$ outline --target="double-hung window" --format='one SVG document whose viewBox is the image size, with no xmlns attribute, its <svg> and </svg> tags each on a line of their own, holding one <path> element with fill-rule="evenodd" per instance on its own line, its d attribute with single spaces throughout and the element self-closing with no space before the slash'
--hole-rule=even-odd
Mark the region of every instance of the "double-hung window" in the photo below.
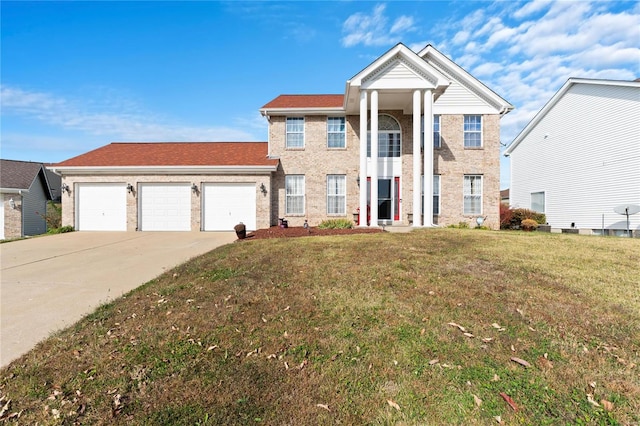
<svg viewBox="0 0 640 426">
<path fill-rule="evenodd" d="M 541 213 L 545 213 L 545 192 L 543 191 L 541 192 L 535 192 L 531 193 L 531 210 Z"/>
<path fill-rule="evenodd" d="M 345 117 L 327 117 L 327 148 L 346 148 L 345 125 Z"/>
<path fill-rule="evenodd" d="M 285 178 L 285 215 L 304 215 L 305 211 L 305 175 L 287 175 Z"/>
<path fill-rule="evenodd" d="M 441 144 L 440 121 L 440 115 L 433 115 L 433 148 L 441 148 Z M 421 116 L 421 149 L 425 148 L 424 147 L 424 116 Z"/>
<path fill-rule="evenodd" d="M 482 148 L 482 115 L 464 115 L 463 134 L 464 132 L 464 148 Z"/>
<path fill-rule="evenodd" d="M 464 200 L 463 215 L 482 215 L 482 175 L 465 175 L 463 187 Z"/>
<path fill-rule="evenodd" d="M 304 117 L 286 117 L 286 148 L 304 148 Z"/>
<path fill-rule="evenodd" d="M 433 215 L 440 215 L 440 175 L 433 175 Z M 422 205 L 421 210 L 424 215 L 424 176 L 421 176 L 421 199 Z"/>
<path fill-rule="evenodd" d="M 346 215 L 346 175 L 327 175 L 327 215 Z"/>
</svg>

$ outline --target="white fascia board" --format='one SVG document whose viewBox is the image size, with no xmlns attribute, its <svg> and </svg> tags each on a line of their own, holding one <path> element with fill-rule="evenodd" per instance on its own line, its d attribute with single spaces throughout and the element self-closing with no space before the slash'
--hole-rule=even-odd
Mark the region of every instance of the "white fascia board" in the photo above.
<svg viewBox="0 0 640 426">
<path fill-rule="evenodd" d="M 338 115 L 340 114 L 344 115 L 345 111 L 343 107 L 336 108 L 334 107 L 328 107 L 326 108 L 285 108 L 265 109 L 261 109 L 260 112 L 263 116 L 271 116 L 294 115 L 330 115 L 334 114 Z"/>
<path fill-rule="evenodd" d="M 440 52 L 431 45 L 427 45 L 424 49 L 419 52 L 418 56 L 430 63 L 436 68 L 443 68 L 444 72 L 450 74 L 462 84 L 473 89 L 478 93 L 480 93 L 498 108 L 501 115 L 504 115 L 514 109 L 515 107 L 484 84 L 460 66 Z M 429 59 L 425 59 L 426 55 L 431 57 Z"/>
<path fill-rule="evenodd" d="M 63 175 L 120 175 L 129 174 L 134 175 L 145 174 L 186 175 L 191 174 L 204 175 L 209 174 L 213 175 L 230 174 L 268 174 L 277 171 L 277 165 L 269 166 L 114 166 L 94 167 L 96 166 L 55 167 L 55 171 Z"/>
</svg>

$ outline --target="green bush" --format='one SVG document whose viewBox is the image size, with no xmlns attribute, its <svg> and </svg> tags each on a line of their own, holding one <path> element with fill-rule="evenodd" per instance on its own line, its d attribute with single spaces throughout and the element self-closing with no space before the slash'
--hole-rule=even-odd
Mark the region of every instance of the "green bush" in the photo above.
<svg viewBox="0 0 640 426">
<path fill-rule="evenodd" d="M 543 213 L 539 213 L 532 210 L 521 208 L 516 209 L 506 209 L 508 210 L 501 209 L 501 229 L 521 229 L 523 221 L 528 219 L 534 221 L 538 224 L 546 224 L 546 215 Z"/>
<path fill-rule="evenodd" d="M 346 219 L 332 219 L 330 220 L 326 220 L 320 223 L 318 226 L 319 229 L 349 229 L 353 228 L 353 221 Z"/>
<path fill-rule="evenodd" d="M 48 234 L 57 234 L 64 233 L 73 232 L 74 230 L 73 226 L 62 226 L 64 227 L 52 228 L 47 231 Z"/>
<path fill-rule="evenodd" d="M 471 228 L 470 227 L 468 223 L 463 221 L 461 221 L 456 225 L 457 224 L 452 224 L 448 226 L 448 228 L 467 229 Z"/>
</svg>

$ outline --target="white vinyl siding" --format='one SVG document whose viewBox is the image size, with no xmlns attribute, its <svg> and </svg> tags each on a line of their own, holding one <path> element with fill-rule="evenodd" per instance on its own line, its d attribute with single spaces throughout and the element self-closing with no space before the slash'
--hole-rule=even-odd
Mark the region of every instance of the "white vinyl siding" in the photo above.
<svg viewBox="0 0 640 426">
<path fill-rule="evenodd" d="M 465 175 L 464 178 L 463 188 L 464 200 L 463 215 L 482 215 L 482 175 Z"/>
<path fill-rule="evenodd" d="M 550 226 L 557 229 L 570 227 L 571 223 L 582 229 L 601 229 L 603 221 L 605 229 L 626 229 L 626 217 L 613 212 L 614 207 L 625 204 L 640 204 L 640 144 L 637 139 L 640 134 L 640 88 L 627 86 L 577 83 L 570 87 L 513 151 L 510 156 L 511 168 L 510 202 L 513 207 L 526 208 L 530 206 L 531 193 L 545 189 L 545 215 Z M 632 229 L 640 230 L 640 214 L 630 216 L 630 225 Z"/>
<path fill-rule="evenodd" d="M 286 148 L 304 148 L 304 117 L 286 117 Z"/>
<path fill-rule="evenodd" d="M 289 175 L 285 177 L 285 215 L 305 215 L 305 179 L 304 175 Z"/>
<path fill-rule="evenodd" d="M 339 215 L 344 216 L 346 213 L 346 175 L 327 175 L 327 215 Z"/>
<path fill-rule="evenodd" d="M 482 116 L 478 115 L 464 115 L 463 127 L 464 141 L 464 148 L 478 148 L 482 147 Z"/>
<path fill-rule="evenodd" d="M 327 122 L 327 148 L 346 148 L 346 132 L 345 117 L 328 117 Z"/>
</svg>

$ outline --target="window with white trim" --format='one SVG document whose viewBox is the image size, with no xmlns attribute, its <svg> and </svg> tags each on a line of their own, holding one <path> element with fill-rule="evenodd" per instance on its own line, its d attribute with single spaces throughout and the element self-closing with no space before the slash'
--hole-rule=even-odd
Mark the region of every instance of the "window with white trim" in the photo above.
<svg viewBox="0 0 640 426">
<path fill-rule="evenodd" d="M 433 175 L 433 215 L 440 215 L 440 175 Z M 421 211 L 424 215 L 424 176 L 421 176 Z"/>
<path fill-rule="evenodd" d="M 304 117 L 286 117 L 286 148 L 304 148 Z"/>
<path fill-rule="evenodd" d="M 440 121 L 440 115 L 433 115 L 433 148 L 441 148 L 441 144 Z M 424 147 L 424 116 L 421 116 L 421 149 L 425 148 Z"/>
<path fill-rule="evenodd" d="M 465 175 L 463 187 L 464 200 L 463 215 L 482 215 L 482 175 Z"/>
<path fill-rule="evenodd" d="M 327 215 L 346 215 L 346 175 L 327 175 Z"/>
<path fill-rule="evenodd" d="M 463 134 L 464 132 L 464 148 L 482 148 L 482 115 L 464 115 Z"/>
<path fill-rule="evenodd" d="M 400 157 L 401 153 L 401 132 L 400 125 L 394 117 L 384 114 L 378 115 L 378 158 L 395 157 Z M 371 134 L 370 130 L 371 126 L 371 122 L 369 119 L 367 139 L 367 157 L 371 158 Z"/>
<path fill-rule="evenodd" d="M 285 178 L 285 215 L 304 215 L 305 211 L 305 175 L 287 175 Z"/>
<path fill-rule="evenodd" d="M 531 193 L 531 210 L 541 213 L 545 213 L 545 193 L 546 192 L 543 191 L 539 192 L 535 192 Z"/>
<path fill-rule="evenodd" d="M 346 148 L 346 132 L 345 117 L 327 117 L 327 148 Z"/>
</svg>

